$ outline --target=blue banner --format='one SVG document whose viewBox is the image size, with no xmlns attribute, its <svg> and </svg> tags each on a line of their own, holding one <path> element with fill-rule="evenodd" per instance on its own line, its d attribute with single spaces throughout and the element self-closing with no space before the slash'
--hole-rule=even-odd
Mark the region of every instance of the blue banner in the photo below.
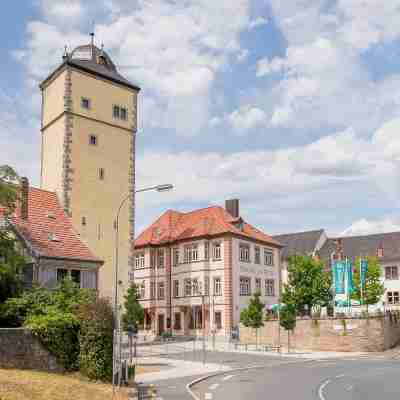
<svg viewBox="0 0 400 400">
<path fill-rule="evenodd" d="M 366 277 L 368 269 L 368 260 L 361 260 L 360 269 L 360 284 L 363 289 L 365 287 Z"/>
<path fill-rule="evenodd" d="M 347 287 L 347 295 L 351 295 L 352 294 L 354 290 L 353 279 L 353 268 L 352 264 L 350 260 L 346 260 L 345 265 L 346 263 L 346 269 Z"/>
<path fill-rule="evenodd" d="M 333 268 L 335 291 L 336 294 L 343 294 L 345 293 L 345 289 L 346 267 L 345 262 L 341 261 L 335 261 Z"/>
</svg>

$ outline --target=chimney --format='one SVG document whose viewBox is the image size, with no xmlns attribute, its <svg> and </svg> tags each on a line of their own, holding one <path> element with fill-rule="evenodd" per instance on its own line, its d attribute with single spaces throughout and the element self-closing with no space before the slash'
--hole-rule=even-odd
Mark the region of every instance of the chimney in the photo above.
<svg viewBox="0 0 400 400">
<path fill-rule="evenodd" d="M 225 201 L 225 208 L 226 210 L 232 217 L 237 218 L 240 216 L 239 209 L 239 199 L 230 199 Z"/>
<path fill-rule="evenodd" d="M 21 181 L 21 186 L 20 207 L 20 215 L 21 219 L 26 220 L 28 219 L 28 213 L 29 215 L 28 208 L 29 187 L 29 182 L 28 178 L 22 176 Z"/>
</svg>

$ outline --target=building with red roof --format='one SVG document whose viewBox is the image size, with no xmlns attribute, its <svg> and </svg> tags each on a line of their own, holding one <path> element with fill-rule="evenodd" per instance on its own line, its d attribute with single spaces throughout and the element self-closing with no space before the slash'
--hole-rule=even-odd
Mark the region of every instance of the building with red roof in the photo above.
<svg viewBox="0 0 400 400">
<path fill-rule="evenodd" d="M 228 335 L 239 325 L 240 313 L 248 304 L 249 297 L 257 291 L 261 292 L 263 302 L 267 305 L 277 303 L 280 281 L 280 254 L 282 246 L 277 240 L 246 222 L 239 215 L 239 200 L 227 200 L 225 208 L 214 206 L 185 213 L 168 210 L 138 236 L 135 242 L 135 262 L 134 279 L 139 287 L 140 300 L 145 309 L 145 330 L 155 335 L 159 335 L 166 331 L 179 335 L 197 335 L 214 333 L 220 335 Z"/>
<path fill-rule="evenodd" d="M 21 250 L 25 257 L 27 262 L 24 273 L 24 279 L 27 284 L 37 283 L 43 287 L 54 288 L 64 277 L 69 276 L 84 288 L 98 289 L 98 271 L 103 262 L 93 254 L 74 229 L 70 218 L 66 214 L 58 199 L 56 193 L 31 187 L 27 179 L 23 177 L 21 185 L 20 199 L 13 214 L 5 220 L 4 210 L 0 210 L 0 217 L 3 221 L 2 225 L 7 224 L 19 242 Z"/>
</svg>

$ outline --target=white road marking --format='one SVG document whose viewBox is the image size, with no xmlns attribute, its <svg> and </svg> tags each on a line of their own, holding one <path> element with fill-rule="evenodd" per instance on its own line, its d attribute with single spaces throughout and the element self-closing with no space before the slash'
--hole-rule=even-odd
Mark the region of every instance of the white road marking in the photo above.
<svg viewBox="0 0 400 400">
<path fill-rule="evenodd" d="M 215 383 L 210 386 L 209 387 L 210 390 L 215 390 L 219 385 L 219 383 Z"/>
<path fill-rule="evenodd" d="M 323 392 L 324 388 L 330 383 L 331 383 L 331 380 L 329 379 L 325 381 L 319 388 L 318 393 L 320 400 L 326 400 L 326 399 Z"/>
<path fill-rule="evenodd" d="M 212 393 L 205 393 L 204 399 L 207 400 L 212 400 L 213 396 Z"/>
<path fill-rule="evenodd" d="M 327 380 L 321 384 L 319 388 L 318 393 L 320 400 L 326 400 L 326 399 L 324 395 L 324 390 L 332 381 L 333 380 L 329 379 Z M 345 376 L 344 374 L 339 374 L 341 375 L 337 375 L 334 379 L 336 379 L 341 378 Z"/>
<path fill-rule="evenodd" d="M 352 385 L 350 385 L 346 387 L 346 391 L 349 391 L 353 390 L 354 386 Z"/>
<path fill-rule="evenodd" d="M 234 377 L 236 375 L 228 375 L 223 378 L 222 377 L 222 381 L 226 381 Z"/>
</svg>

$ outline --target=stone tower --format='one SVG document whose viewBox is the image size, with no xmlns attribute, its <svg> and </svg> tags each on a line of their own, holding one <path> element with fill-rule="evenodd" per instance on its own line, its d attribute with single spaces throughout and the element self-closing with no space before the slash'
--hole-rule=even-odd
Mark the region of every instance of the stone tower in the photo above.
<svg viewBox="0 0 400 400">
<path fill-rule="evenodd" d="M 65 53 L 62 64 L 41 83 L 42 103 L 41 129 L 42 135 L 41 168 L 41 188 L 56 192 L 65 210 L 72 219 L 73 226 L 93 252 L 105 262 L 99 273 L 99 288 L 101 296 L 112 297 L 114 281 L 115 239 L 114 221 L 121 201 L 128 195 L 128 199 L 121 210 L 119 229 L 119 280 L 122 281 L 120 293 L 126 289 L 132 264 L 132 256 L 134 235 L 135 159 L 135 141 L 137 125 L 137 98 L 140 88 L 126 80 L 119 72 L 109 56 L 103 50 L 96 47 L 93 43 L 77 47 L 71 54 Z"/>
</svg>

